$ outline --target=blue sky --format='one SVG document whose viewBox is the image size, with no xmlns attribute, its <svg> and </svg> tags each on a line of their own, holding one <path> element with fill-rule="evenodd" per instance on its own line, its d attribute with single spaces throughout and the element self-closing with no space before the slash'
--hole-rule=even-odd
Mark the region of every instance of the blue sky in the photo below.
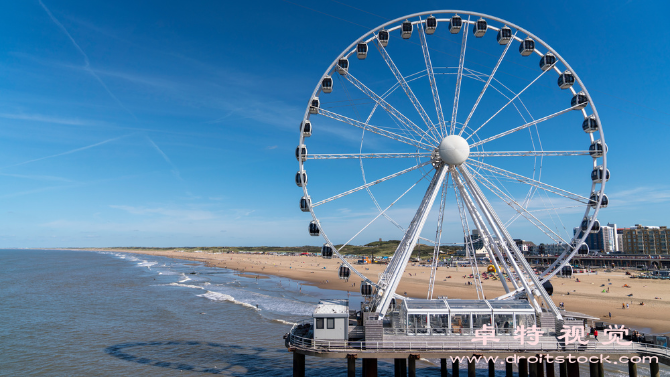
<svg viewBox="0 0 670 377">
<path fill-rule="evenodd" d="M 595 1 L 578 3 L 498 2 L 355 2 L 323 1 L 195 2 L 106 2 L 42 0 L 3 3 L 0 39 L 0 157 L 0 247 L 273 245 L 321 244 L 322 240 L 307 235 L 309 216 L 298 209 L 301 190 L 295 186 L 297 129 L 312 91 L 326 68 L 349 44 L 384 21 L 419 11 L 443 8 L 465 9 L 497 16 L 532 31 L 559 52 L 578 73 L 593 97 L 603 123 L 609 150 L 608 163 L 613 176 L 606 188 L 612 204 L 598 215 L 603 223 L 667 225 L 670 180 L 666 172 L 670 119 L 668 89 L 670 52 L 665 46 L 670 30 L 653 27 L 655 15 L 668 14 L 669 6 L 663 1 Z M 326 210 L 318 217 L 335 242 L 344 242 L 376 214 L 369 197 L 352 198 Z M 362 184 L 357 161 L 338 165 L 329 162 L 309 170 L 315 194 L 331 195 Z M 322 122 L 310 143 L 315 153 L 356 153 L 361 137 L 332 123 Z M 551 182 L 583 181 L 588 194 L 589 163 L 579 170 L 548 161 L 542 174 Z M 516 91 L 527 84 L 513 79 L 523 73 L 531 79 L 539 73 L 534 56 L 524 64 L 537 70 L 534 74 L 519 65 L 500 66 Z M 553 97 L 566 94 L 543 91 L 539 86 L 535 110 L 542 116 L 550 109 L 563 109 Z M 432 57 L 449 65 L 457 62 L 460 44 L 446 41 Z M 411 185 L 409 177 L 379 192 L 382 208 Z M 379 226 L 353 243 L 400 237 L 396 228 Z M 474 47 L 465 64 L 488 73 L 492 64 Z M 371 45 L 369 66 L 351 62 L 373 81 L 380 58 Z M 421 191 L 394 210 L 400 220 L 410 219 Z M 424 63 L 420 54 L 394 55 L 398 65 L 409 67 Z M 448 213 L 452 239 L 457 239 L 461 224 L 454 207 Z M 514 229 L 514 236 L 544 242 L 537 233 L 520 225 Z M 378 177 L 404 168 L 381 163 L 369 173 Z M 564 228 L 576 226 L 581 215 L 566 214 Z M 368 151 L 390 151 L 371 139 Z M 450 114 L 451 102 L 446 93 L 443 108 Z M 404 42 L 393 38 L 388 48 Z M 385 80 L 367 82 L 383 86 Z"/>
</svg>

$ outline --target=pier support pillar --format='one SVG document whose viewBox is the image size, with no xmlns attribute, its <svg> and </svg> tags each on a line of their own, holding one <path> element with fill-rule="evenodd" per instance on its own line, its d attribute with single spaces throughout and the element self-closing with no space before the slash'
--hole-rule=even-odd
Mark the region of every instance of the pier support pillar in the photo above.
<svg viewBox="0 0 670 377">
<path fill-rule="evenodd" d="M 538 377 L 537 371 L 538 365 L 537 361 L 529 361 L 528 364 L 528 373 L 529 377 Z"/>
<path fill-rule="evenodd" d="M 305 377 L 305 356 L 304 354 L 300 354 L 296 352 L 293 352 L 293 376 L 296 377 Z"/>
<path fill-rule="evenodd" d="M 528 363 L 527 359 L 523 358 L 524 359 L 520 359 L 518 363 L 518 376 L 521 377 L 528 377 Z"/>
<path fill-rule="evenodd" d="M 362 372 L 363 377 L 377 377 L 377 359 L 373 358 L 368 358 L 370 359 L 362 359 Z"/>
<path fill-rule="evenodd" d="M 567 361 L 562 362 L 564 363 L 559 363 L 559 377 L 568 377 Z"/>
<path fill-rule="evenodd" d="M 469 360 L 468 363 L 468 377 L 476 377 L 476 366 L 475 361 L 471 360 Z"/>
<path fill-rule="evenodd" d="M 403 376 L 401 377 L 407 377 L 407 360 L 403 358 L 404 359 L 394 359 L 394 363 L 395 375 L 397 377 Z"/>
<path fill-rule="evenodd" d="M 590 377 L 598 377 L 598 367 L 597 362 L 590 362 L 589 365 L 589 372 Z"/>
<path fill-rule="evenodd" d="M 546 362 L 546 377 L 555 377 L 555 370 L 554 363 L 552 362 Z"/>
<path fill-rule="evenodd" d="M 603 363 L 599 361 L 598 364 L 598 376 L 600 377 L 604 377 L 604 367 Z"/>
<path fill-rule="evenodd" d="M 447 363 L 447 359 L 443 358 L 441 360 L 441 377 L 448 377 Z"/>
<path fill-rule="evenodd" d="M 409 355 L 408 362 L 408 376 L 411 377 L 416 377 L 416 360 L 420 358 L 420 355 Z"/>
<path fill-rule="evenodd" d="M 629 377 L 637 377 L 637 365 L 636 363 L 628 362 L 628 367 Z"/>
<path fill-rule="evenodd" d="M 348 354 L 347 357 L 347 376 L 350 377 L 355 377 L 356 375 L 356 355 L 354 354 Z"/>
<path fill-rule="evenodd" d="M 489 360 L 488 363 L 488 376 L 491 377 L 495 377 L 495 363 L 493 360 Z"/>
<path fill-rule="evenodd" d="M 452 377 L 459 377 L 459 360 L 453 360 L 452 365 Z"/>
<path fill-rule="evenodd" d="M 537 362 L 536 367 L 536 371 L 537 377 L 544 377 L 545 375 L 545 368 L 544 364 L 545 364 L 543 359 L 539 359 L 541 360 Z"/>
<path fill-rule="evenodd" d="M 660 377 L 660 374 L 659 365 L 658 361 L 652 361 L 650 364 L 650 376 L 653 377 Z"/>
<path fill-rule="evenodd" d="M 568 362 L 568 377 L 579 377 L 580 373 L 579 366 L 579 364 L 575 361 L 571 362 Z"/>
<path fill-rule="evenodd" d="M 513 377 L 513 364 L 510 362 L 506 361 L 505 363 L 506 367 L 506 377 Z"/>
</svg>

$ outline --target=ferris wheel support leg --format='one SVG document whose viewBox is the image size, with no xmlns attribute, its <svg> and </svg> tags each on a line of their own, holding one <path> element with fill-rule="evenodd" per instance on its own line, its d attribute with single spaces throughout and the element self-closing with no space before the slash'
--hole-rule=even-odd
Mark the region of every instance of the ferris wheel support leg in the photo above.
<svg viewBox="0 0 670 377">
<path fill-rule="evenodd" d="M 478 211 L 477 211 L 473 202 L 459 178 L 457 172 L 453 170 L 452 177 L 459 191 L 465 205 L 472 218 L 475 223 L 475 227 L 482 233 L 485 245 L 484 246 L 497 272 L 499 278 L 507 294 L 511 292 L 508 286 L 502 270 L 499 265 L 498 260 L 503 266 L 503 268 L 509 277 L 514 286 L 515 290 L 518 289 L 518 285 L 514 279 L 509 268 L 493 240 L 492 236 L 486 227 L 482 218 Z"/>
<path fill-rule="evenodd" d="M 376 307 L 375 312 L 379 314 L 379 319 L 383 319 L 398 286 L 428 216 L 446 175 L 448 168 L 446 165 L 441 165 L 437 170 L 433 177 L 424 197 L 409 227 L 394 254 L 392 261 L 385 270 L 379 283 L 378 295 L 375 300 Z"/>
<path fill-rule="evenodd" d="M 509 242 L 514 243 L 513 239 L 508 239 L 504 236 L 505 234 L 504 227 L 495 214 L 483 194 L 463 167 L 459 167 L 459 170 L 469 188 L 488 222 L 491 226 L 497 237 L 500 241 L 500 245 L 507 257 L 508 257 L 513 269 L 520 281 L 527 294 L 528 299 L 533 305 L 537 313 L 541 313 L 541 308 L 535 299 L 522 269 L 520 269 L 508 247 Z"/>
<path fill-rule="evenodd" d="M 522 254 L 518 249 L 515 242 L 493 210 L 490 204 L 483 195 L 469 173 L 467 169 L 463 168 L 458 168 L 468 183 L 472 190 L 476 191 L 478 197 L 486 210 L 487 213 L 495 223 L 497 227 L 502 233 L 500 239 L 505 240 L 509 243 L 516 258 L 538 292 L 556 319 L 556 331 L 562 328 L 563 320 L 562 316 L 552 300 L 549 296 L 530 266 Z M 529 300 L 532 299 L 536 306 L 537 304 L 533 292 L 528 284 L 527 280 L 520 275 Z M 511 262 L 515 270 L 521 272 L 515 261 L 510 254 Z"/>
</svg>

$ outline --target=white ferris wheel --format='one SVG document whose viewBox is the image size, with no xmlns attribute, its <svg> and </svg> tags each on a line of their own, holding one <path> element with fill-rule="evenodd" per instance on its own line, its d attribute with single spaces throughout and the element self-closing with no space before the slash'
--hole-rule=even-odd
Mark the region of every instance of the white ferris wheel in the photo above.
<svg viewBox="0 0 670 377">
<path fill-rule="evenodd" d="M 505 293 L 496 299 L 526 298 L 538 311 L 542 300 L 560 320 L 560 314 L 542 286 L 584 248 L 587 235 L 599 231 L 598 211 L 609 203 L 604 191 L 609 176 L 604 132 L 592 99 L 576 72 L 554 49 L 529 31 L 504 20 L 476 12 L 443 10 L 407 15 L 381 25 L 355 40 L 330 64 L 314 89 L 300 126 L 300 136 L 296 156 L 300 164 L 295 183 L 304 190 L 299 207 L 312 215 L 308 233 L 325 238 L 321 256 L 341 258 L 340 278 L 349 278 L 352 272 L 362 278 L 361 293 L 369 299 L 373 311 L 383 318 L 393 299 L 408 262 L 417 242 L 434 246 L 427 298 L 433 299 L 440 246 L 461 244 L 473 268 L 477 298 L 485 298 L 475 261 L 476 253 L 483 253 L 494 266 Z M 355 240 L 370 240 L 391 228 L 401 241 L 389 264 L 379 276 L 366 276 L 339 253 Z M 524 234 L 546 240 L 560 256 L 548 268 L 536 275 L 524 256 L 513 234 Z"/>
</svg>

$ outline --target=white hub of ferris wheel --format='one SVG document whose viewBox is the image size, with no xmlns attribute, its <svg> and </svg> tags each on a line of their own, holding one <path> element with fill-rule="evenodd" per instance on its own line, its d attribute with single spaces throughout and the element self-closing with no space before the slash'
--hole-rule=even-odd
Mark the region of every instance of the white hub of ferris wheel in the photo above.
<svg viewBox="0 0 670 377">
<path fill-rule="evenodd" d="M 443 138 L 439 145 L 439 154 L 443 162 L 451 166 L 457 166 L 466 161 L 470 153 L 470 148 L 466 140 L 462 137 L 458 135 L 450 135 L 444 138 Z"/>
<path fill-rule="evenodd" d="M 474 12 L 444 10 L 411 14 L 380 25 L 352 43 L 332 62 L 314 89 L 300 126 L 300 136 L 296 154 L 299 165 L 295 183 L 304 190 L 299 209 L 312 215 L 308 233 L 325 238 L 322 256 L 341 258 L 340 278 L 349 278 L 351 272 L 362 278 L 361 293 L 369 299 L 370 307 L 383 319 L 394 298 L 404 297 L 395 293 L 411 256 L 419 240 L 434 244 L 427 298 L 432 298 L 437 284 L 437 263 L 443 246 L 461 244 L 472 269 L 478 299 L 485 300 L 475 253 L 484 250 L 505 292 L 495 299 L 525 299 L 540 313 L 542 300 L 559 321 L 562 317 L 543 286 L 569 262 L 582 246 L 588 234 L 600 230 L 597 213 L 609 203 L 604 191 L 609 175 L 604 132 L 593 101 L 575 70 L 550 46 L 530 32 L 505 20 Z M 402 238 L 390 262 L 378 278 L 368 277 L 345 259 L 341 252 L 375 222 L 386 219 Z M 563 248 L 553 264 L 538 274 L 530 267 L 512 234 L 520 231 L 512 227 L 519 218 L 527 221 L 530 227 Z M 353 235 L 329 238 L 324 229 L 339 214 L 352 212 L 352 208 L 331 208 L 354 193 L 369 194 L 375 215 Z M 425 191 L 409 222 L 395 220 L 391 210 L 410 190 L 423 185 Z M 351 181 L 350 176 L 335 176 L 345 170 L 335 167 L 339 160 L 358 160 L 363 183 L 336 195 L 323 195 L 330 189 Z M 463 231 L 454 242 L 448 242 L 442 228 L 445 218 L 459 218 Z M 338 126 L 362 133 L 359 141 L 348 147 L 332 136 L 343 134 Z M 308 194 L 307 167 L 319 170 L 319 160 L 330 160 L 327 173 L 309 181 L 314 197 Z M 432 211 L 437 212 L 437 224 L 434 237 L 422 234 Z M 560 211 L 582 207 L 585 214 L 563 221 Z M 444 63 L 444 39 L 461 46 L 445 54 L 459 58 Z M 417 64 L 407 64 L 413 55 L 395 50 L 413 46 L 404 40 L 414 41 Z M 583 176 L 590 190 L 577 194 L 571 186 Z M 452 114 L 443 114 L 444 95 L 453 93 Z M 499 72 L 507 73 L 506 80 L 529 72 L 529 77 L 512 84 L 501 81 Z M 526 59 L 512 67 L 522 73 L 508 74 L 504 62 L 513 59 Z M 454 196 L 458 213 L 447 213 L 448 193 Z M 581 176 L 570 164 L 578 159 L 588 167 Z M 540 67 L 529 68 L 525 63 L 530 56 L 537 56 Z M 500 57 L 488 64 L 481 64 L 482 53 Z M 355 201 L 353 207 L 369 215 L 369 207 Z M 410 188 L 396 183 L 414 174 Z M 542 89 L 549 98 L 565 93 L 560 99 L 543 102 Z M 564 173 L 547 172 L 545 166 L 567 169 Z M 455 82 L 455 88 L 439 93 L 446 82 Z M 468 59 L 468 44 L 479 44 L 471 49 L 477 57 Z M 343 147 L 347 153 L 320 153 Z M 316 143 L 307 153 L 307 138 Z M 442 38 L 433 45 L 428 45 L 428 38 Z M 554 73 L 557 83 L 545 82 Z M 520 54 L 507 54 L 512 46 Z M 328 134 L 318 130 L 334 126 Z M 589 140 L 573 142 L 585 134 Z M 580 224 L 573 232 L 569 224 Z M 389 39 L 393 32 L 402 38 Z M 387 172 L 376 178 L 377 170 Z M 408 168 L 406 161 L 417 161 Z M 544 113 L 533 115 L 529 109 Z"/>
</svg>

